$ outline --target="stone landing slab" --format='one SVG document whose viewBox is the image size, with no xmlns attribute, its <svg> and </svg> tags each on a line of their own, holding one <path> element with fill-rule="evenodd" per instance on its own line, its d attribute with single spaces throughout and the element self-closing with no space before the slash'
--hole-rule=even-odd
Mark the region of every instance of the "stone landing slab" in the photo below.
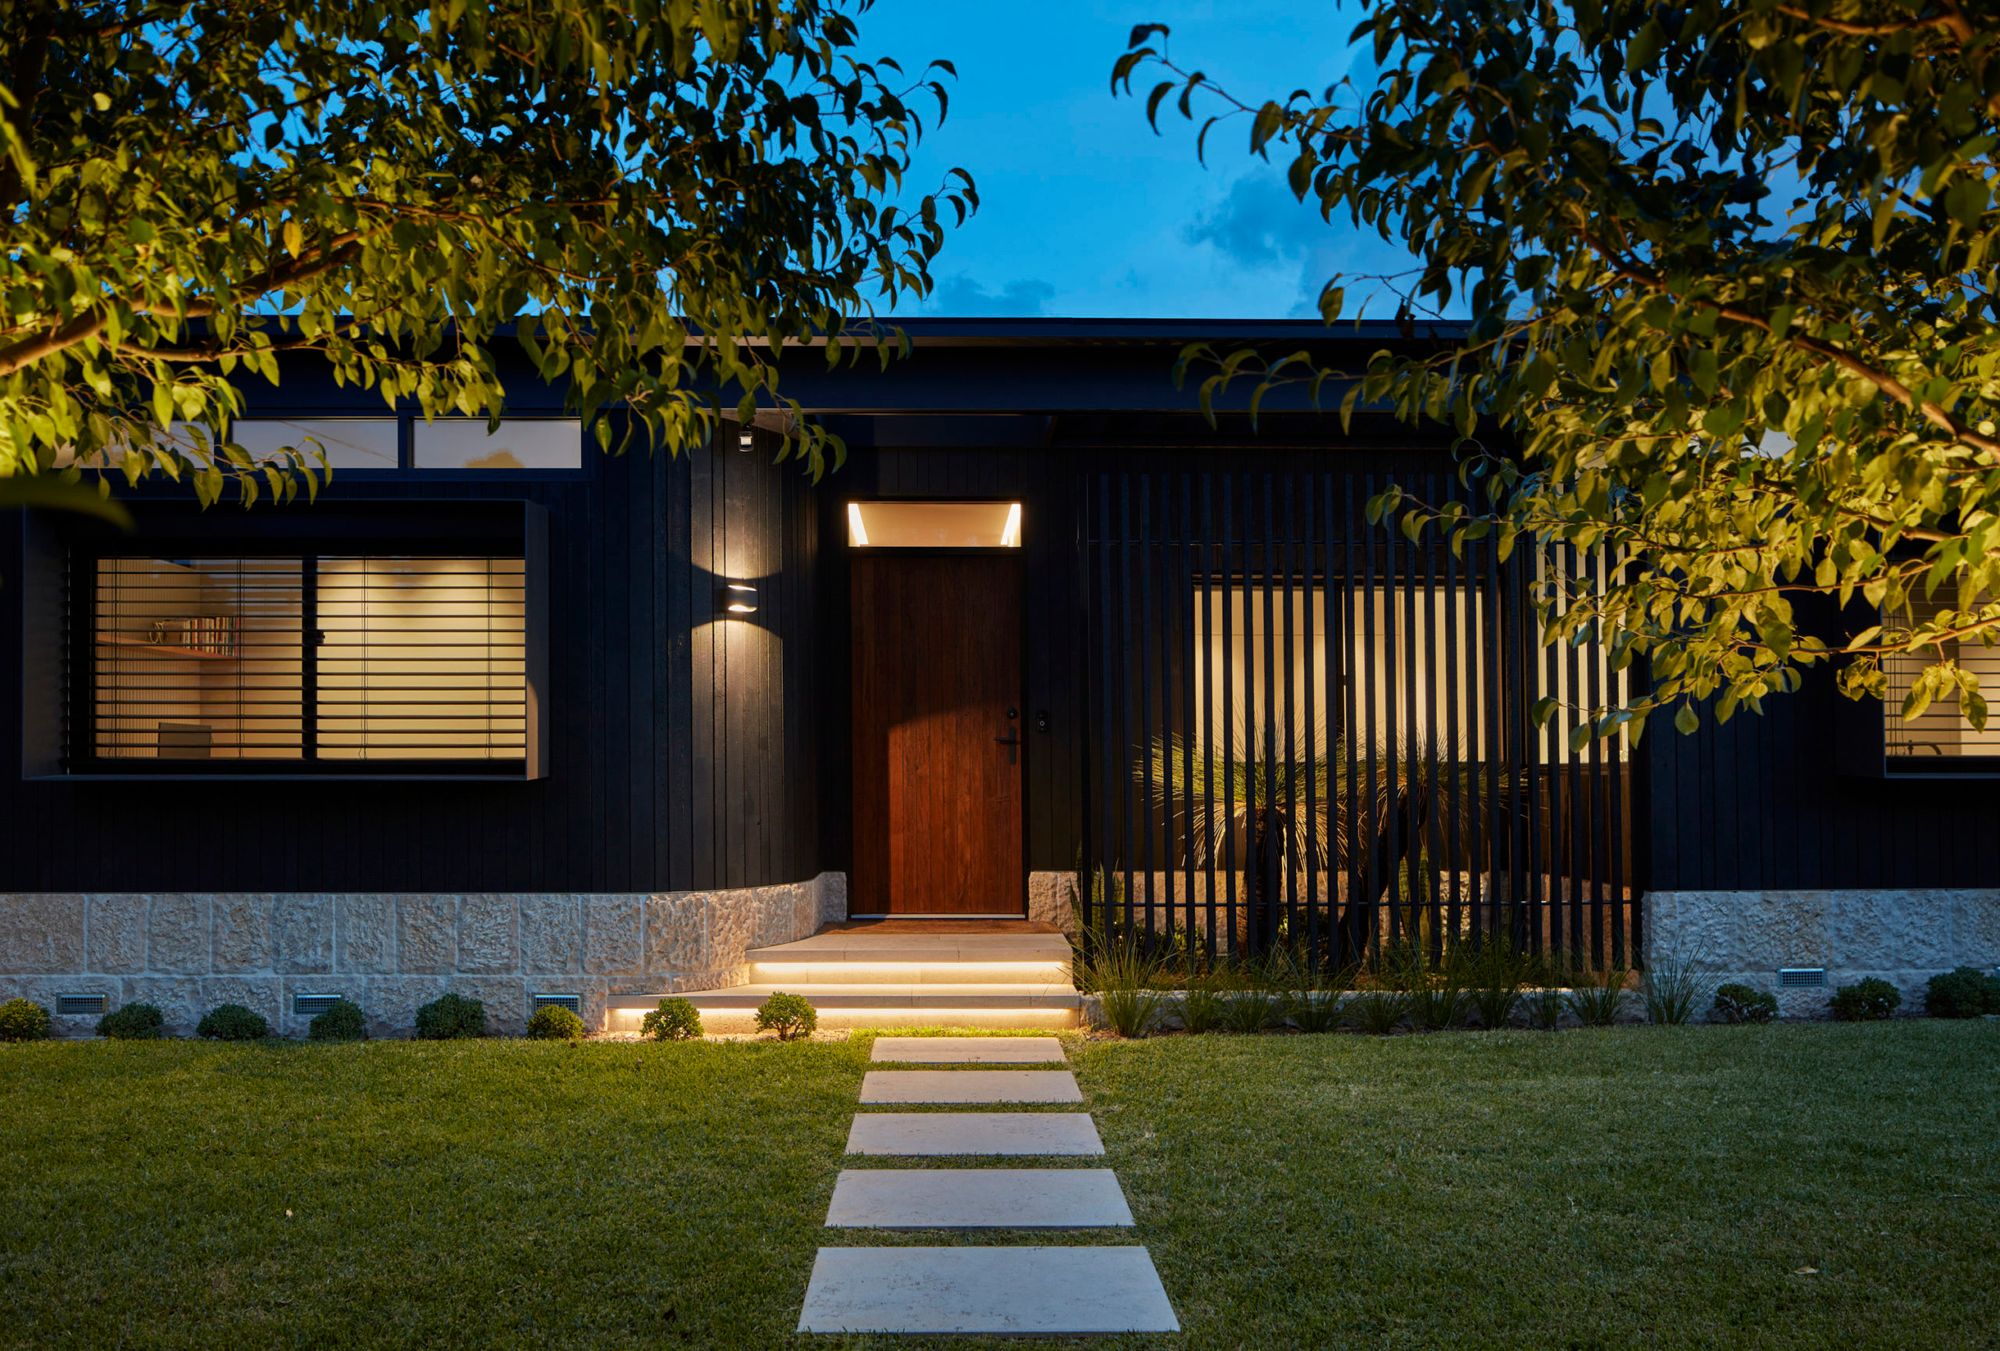
<svg viewBox="0 0 2000 1351">
<path fill-rule="evenodd" d="M 810 1333 L 870 1332 L 927 1334 L 1076 1335 L 1179 1331 L 1179 1323 L 1144 1247 L 1036 1247 L 952 1247 L 822 1248 L 816 1258 L 798 1330 Z"/>
</svg>

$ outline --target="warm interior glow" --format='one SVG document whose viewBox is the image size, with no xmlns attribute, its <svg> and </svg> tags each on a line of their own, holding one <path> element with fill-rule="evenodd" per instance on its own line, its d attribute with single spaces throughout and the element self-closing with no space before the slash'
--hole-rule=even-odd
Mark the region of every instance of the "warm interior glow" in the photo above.
<svg viewBox="0 0 2000 1351">
<path fill-rule="evenodd" d="M 1019 548 L 1021 539 L 1022 504 L 1018 502 L 881 501 L 848 504 L 849 544 L 856 547 L 948 549 Z"/>
</svg>

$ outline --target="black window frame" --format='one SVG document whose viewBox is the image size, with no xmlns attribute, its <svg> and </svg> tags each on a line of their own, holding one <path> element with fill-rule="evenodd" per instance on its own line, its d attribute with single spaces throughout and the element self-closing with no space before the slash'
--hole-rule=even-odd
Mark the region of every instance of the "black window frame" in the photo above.
<svg viewBox="0 0 2000 1351">
<path fill-rule="evenodd" d="M 390 508 L 333 514 L 322 507 L 306 532 L 293 528 L 241 530 L 190 528 L 182 513 L 169 513 L 129 537 L 105 536 L 73 539 L 65 549 L 61 735 L 58 773 L 30 776 L 71 780 L 200 781 L 371 780 L 530 781 L 547 774 L 547 512 L 531 502 L 403 501 Z M 285 758 L 157 760 L 102 756 L 96 752 L 96 662 L 78 655 L 94 652 L 97 575 L 104 558 L 300 558 L 302 639 L 315 631 L 316 560 L 327 557 L 518 557 L 524 562 L 526 681 L 526 754 L 508 759 L 436 758 Z M 315 643 L 302 646 L 300 705 L 302 750 L 310 750 L 316 716 Z"/>
</svg>

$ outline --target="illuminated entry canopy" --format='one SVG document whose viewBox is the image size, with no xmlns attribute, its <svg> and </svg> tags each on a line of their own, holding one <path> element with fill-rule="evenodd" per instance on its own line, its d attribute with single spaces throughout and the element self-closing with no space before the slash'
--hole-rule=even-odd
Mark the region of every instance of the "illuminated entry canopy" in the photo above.
<svg viewBox="0 0 2000 1351">
<path fill-rule="evenodd" d="M 1022 507 L 1020 502 L 876 501 L 847 504 L 848 540 L 851 547 L 933 549 L 1021 548 Z"/>
</svg>

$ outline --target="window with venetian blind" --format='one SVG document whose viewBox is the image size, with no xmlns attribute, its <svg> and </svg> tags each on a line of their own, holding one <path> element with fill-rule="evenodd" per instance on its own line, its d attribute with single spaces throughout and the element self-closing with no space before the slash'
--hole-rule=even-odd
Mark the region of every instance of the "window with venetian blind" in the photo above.
<svg viewBox="0 0 2000 1351">
<path fill-rule="evenodd" d="M 72 630 L 87 648 L 71 722 L 72 766 L 123 772 L 527 772 L 535 754 L 527 567 L 522 556 L 329 554 L 168 558 L 136 555 L 85 559 L 79 579 L 88 613 Z"/>
</svg>

